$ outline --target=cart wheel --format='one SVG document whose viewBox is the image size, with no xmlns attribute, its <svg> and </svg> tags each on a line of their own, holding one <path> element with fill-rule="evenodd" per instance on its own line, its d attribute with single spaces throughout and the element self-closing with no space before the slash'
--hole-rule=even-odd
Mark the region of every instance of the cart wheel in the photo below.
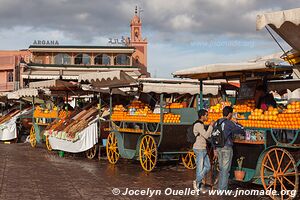
<svg viewBox="0 0 300 200">
<path fill-rule="evenodd" d="M 85 152 L 86 153 L 86 157 L 89 159 L 93 159 L 96 155 L 97 150 L 97 146 L 95 144 L 94 146 Z"/>
<path fill-rule="evenodd" d="M 188 169 L 195 169 L 196 167 L 196 157 L 193 151 L 189 151 L 187 154 L 183 154 L 181 157 L 183 165 Z"/>
<path fill-rule="evenodd" d="M 117 144 L 117 140 L 114 133 L 113 132 L 109 134 L 107 138 L 106 150 L 107 154 L 108 161 L 112 164 L 114 164 L 118 161 L 119 157 L 119 153 Z"/>
<path fill-rule="evenodd" d="M 45 139 L 47 149 L 48 151 L 52 151 L 52 148 L 49 141 L 49 136 L 46 136 L 46 141 Z"/>
<path fill-rule="evenodd" d="M 270 196 L 274 199 L 292 199 L 295 195 L 291 191 L 295 190 L 297 195 L 299 181 L 298 176 L 298 170 L 294 160 L 292 156 L 287 150 L 279 148 L 274 148 L 267 152 L 262 161 L 261 171 L 260 173 L 263 186 L 266 191 L 271 190 L 277 190 L 277 196 Z M 289 193 L 285 193 L 289 191 Z"/>
<path fill-rule="evenodd" d="M 140 144 L 139 156 L 141 165 L 142 166 L 144 170 L 149 172 L 153 170 L 156 164 L 157 160 L 157 146 L 153 137 L 148 135 L 147 135 L 143 137 Z"/>
<path fill-rule="evenodd" d="M 32 147 L 36 147 L 37 141 L 36 140 L 36 136 L 34 126 L 32 126 L 30 132 L 30 143 Z"/>
</svg>

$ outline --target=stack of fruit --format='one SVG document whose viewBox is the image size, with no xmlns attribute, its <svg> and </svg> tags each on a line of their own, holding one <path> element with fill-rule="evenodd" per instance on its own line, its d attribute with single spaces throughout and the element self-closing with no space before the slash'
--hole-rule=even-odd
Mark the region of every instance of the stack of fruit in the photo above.
<svg viewBox="0 0 300 200">
<path fill-rule="evenodd" d="M 168 114 L 164 114 L 164 123 L 180 123 L 180 115 L 178 115 L 171 113 L 166 113 Z"/>
<path fill-rule="evenodd" d="M 239 103 L 239 104 L 233 106 L 234 110 L 234 112 L 252 112 L 255 108 L 255 101 L 253 100 L 249 100 L 245 101 L 243 103 Z"/>
<path fill-rule="evenodd" d="M 144 122 L 159 123 L 160 121 L 160 114 L 156 114 L 152 112 L 150 108 L 144 104 L 138 101 L 134 101 L 129 107 L 128 105 L 128 109 L 127 113 L 126 110 L 123 106 L 119 105 L 115 106 L 113 110 L 114 110 L 112 115 L 111 118 L 114 121 L 121 121 L 140 122 Z M 180 115 L 177 115 L 170 113 L 166 114 L 164 114 L 164 119 L 163 117 L 165 123 L 180 123 Z"/>
<path fill-rule="evenodd" d="M 275 128 L 279 128 L 294 129 L 300 129 L 300 102 L 291 102 L 291 103 L 287 105 L 287 109 L 285 109 L 282 113 L 278 114 L 277 123 L 275 126 Z"/>
<path fill-rule="evenodd" d="M 255 109 L 248 118 L 248 120 L 239 120 L 239 123 L 246 127 L 266 128 L 283 129 L 291 129 L 295 130 L 300 128 L 300 104 L 299 102 L 296 102 L 289 104 L 285 110 L 281 111 L 276 108 L 270 107 L 269 107 L 267 111 L 263 112 L 263 110 L 259 109 Z"/>
<path fill-rule="evenodd" d="M 171 103 L 171 104 L 166 106 L 166 108 L 175 109 L 182 108 L 185 106 L 181 103 Z"/>
<path fill-rule="evenodd" d="M 207 125 L 211 123 L 211 121 L 215 121 L 221 118 L 222 118 L 223 114 L 222 116 L 222 111 L 225 106 L 229 106 L 232 104 L 229 102 L 222 102 L 215 105 L 216 106 L 211 106 L 209 110 L 208 111 L 208 120 L 204 123 Z"/>
<path fill-rule="evenodd" d="M 44 109 L 39 106 L 36 106 L 33 114 L 34 118 L 57 118 L 58 114 L 57 111 L 57 107 L 56 110 L 52 109 L 54 110 L 50 110 L 46 108 Z"/>
</svg>

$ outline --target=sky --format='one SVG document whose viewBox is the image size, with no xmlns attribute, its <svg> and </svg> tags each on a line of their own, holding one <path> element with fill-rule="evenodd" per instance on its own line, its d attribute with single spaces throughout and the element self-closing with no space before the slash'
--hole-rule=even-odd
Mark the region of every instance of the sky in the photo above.
<svg viewBox="0 0 300 200">
<path fill-rule="evenodd" d="M 56 0 L 0 0 L 0 50 L 13 50 L 26 49 L 36 40 L 58 40 L 60 45 L 95 45 L 104 46 L 108 45 L 109 38 L 120 38 L 124 36 L 130 36 L 130 21 L 134 14 L 135 5 L 139 7 L 142 24 L 142 36 L 148 40 L 148 70 L 153 77 L 164 78 L 171 78 L 174 71 L 208 64 L 244 61 L 262 56 L 280 52 L 280 49 L 265 29 L 256 32 L 256 16 L 263 13 L 289 9 L 300 7 L 300 0 L 165 0 Z M 291 48 L 275 33 L 276 38 L 287 51 Z"/>
</svg>

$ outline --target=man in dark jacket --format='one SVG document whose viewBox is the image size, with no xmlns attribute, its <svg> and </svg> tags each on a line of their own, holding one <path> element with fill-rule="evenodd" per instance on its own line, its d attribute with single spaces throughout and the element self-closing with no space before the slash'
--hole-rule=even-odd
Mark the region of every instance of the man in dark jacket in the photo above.
<svg viewBox="0 0 300 200">
<path fill-rule="evenodd" d="M 218 189 L 221 190 L 227 190 L 228 188 L 228 184 L 229 172 L 231 168 L 232 159 L 233 155 L 233 148 L 232 150 L 233 142 L 233 134 L 244 134 L 244 128 L 231 120 L 233 115 L 233 108 L 229 106 L 225 106 L 223 110 L 223 118 L 218 120 L 221 120 L 221 125 L 225 140 L 225 146 L 223 147 L 217 148 L 214 152 L 215 156 L 219 157 L 218 158 L 219 166 L 220 170 L 219 177 Z"/>
</svg>

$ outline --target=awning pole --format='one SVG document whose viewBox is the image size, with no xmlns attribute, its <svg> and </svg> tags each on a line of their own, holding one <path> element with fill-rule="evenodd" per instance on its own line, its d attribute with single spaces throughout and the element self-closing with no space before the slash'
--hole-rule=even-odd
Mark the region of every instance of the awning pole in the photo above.
<svg viewBox="0 0 300 200">
<path fill-rule="evenodd" d="M 199 95 L 200 99 L 198 100 L 200 100 L 199 105 L 200 109 L 203 109 L 204 105 L 203 98 L 203 80 L 201 79 L 199 79 L 200 83 L 200 94 Z"/>
<path fill-rule="evenodd" d="M 110 89 L 110 119 L 111 121 L 112 111 L 112 90 L 110 87 L 109 91 Z"/>
<path fill-rule="evenodd" d="M 160 123 L 164 122 L 163 121 L 163 111 L 164 113 L 163 106 L 163 94 L 160 94 Z"/>
</svg>

